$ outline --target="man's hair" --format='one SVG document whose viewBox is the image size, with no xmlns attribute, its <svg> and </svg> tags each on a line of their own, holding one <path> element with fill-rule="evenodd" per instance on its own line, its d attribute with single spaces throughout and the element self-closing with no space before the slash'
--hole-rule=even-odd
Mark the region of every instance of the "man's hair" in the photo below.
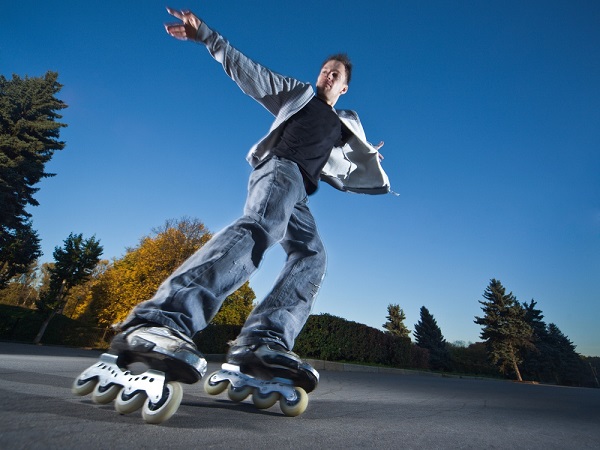
<svg viewBox="0 0 600 450">
<path fill-rule="evenodd" d="M 346 53 L 339 53 L 330 56 L 323 62 L 322 67 L 328 62 L 333 60 L 341 63 L 345 66 L 346 76 L 346 82 L 349 86 L 350 82 L 352 73 L 352 63 L 350 59 Z"/>
</svg>

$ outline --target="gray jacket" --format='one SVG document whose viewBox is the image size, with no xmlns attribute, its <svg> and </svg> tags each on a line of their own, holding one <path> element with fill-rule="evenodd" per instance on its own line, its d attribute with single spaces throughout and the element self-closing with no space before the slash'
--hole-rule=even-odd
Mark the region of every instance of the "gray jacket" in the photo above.
<svg viewBox="0 0 600 450">
<path fill-rule="evenodd" d="M 251 148 L 247 156 L 248 161 L 254 168 L 268 156 L 281 135 L 285 121 L 307 104 L 316 93 L 310 84 L 301 82 L 293 78 L 282 76 L 255 62 L 230 45 L 226 39 L 203 22 L 199 28 L 196 40 L 205 44 L 212 57 L 222 64 L 225 71 L 238 85 L 242 91 L 256 100 L 276 117 L 267 135 Z M 381 166 L 378 151 L 368 142 L 357 114 L 349 110 L 336 110 L 340 120 L 353 134 L 343 147 L 334 147 L 330 157 L 321 174 L 321 179 L 339 190 L 361 193 L 382 194 L 390 192 L 390 184 L 387 176 Z"/>
</svg>

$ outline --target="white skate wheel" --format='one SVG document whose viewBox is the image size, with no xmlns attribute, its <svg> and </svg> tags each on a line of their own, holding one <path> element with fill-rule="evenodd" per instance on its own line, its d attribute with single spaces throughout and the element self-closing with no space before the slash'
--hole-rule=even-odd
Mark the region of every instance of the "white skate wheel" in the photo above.
<svg viewBox="0 0 600 450">
<path fill-rule="evenodd" d="M 149 399 L 145 404 L 142 410 L 142 417 L 146 423 L 157 424 L 164 422 L 174 415 L 180 406 L 183 396 L 183 388 L 179 382 L 169 382 L 166 386 L 166 392 L 158 403 L 161 406 L 155 407 Z"/>
<path fill-rule="evenodd" d="M 259 389 L 255 389 L 253 393 L 252 398 L 254 405 L 259 409 L 267 409 L 273 406 L 280 398 L 280 394 L 277 392 L 270 392 L 266 394 L 262 394 Z"/>
<path fill-rule="evenodd" d="M 290 417 L 294 417 L 299 415 L 303 413 L 306 409 L 308 404 L 308 396 L 303 388 L 299 387 L 295 387 L 294 389 L 297 395 L 297 399 L 291 402 L 282 396 L 280 400 L 280 408 L 285 415 Z"/>
<path fill-rule="evenodd" d="M 97 380 L 96 376 L 92 378 L 87 380 L 81 380 L 78 378 L 73 382 L 71 390 L 74 395 L 83 396 L 90 394 L 94 389 L 98 380 Z"/>
<path fill-rule="evenodd" d="M 227 392 L 229 397 L 232 401 L 237 402 L 241 402 L 247 398 L 252 392 L 253 388 L 249 386 L 235 387 L 231 384 L 229 384 Z"/>
<path fill-rule="evenodd" d="M 214 382 L 211 380 L 213 376 L 220 372 L 215 372 L 209 376 L 205 378 L 204 385 L 204 389 L 207 394 L 212 395 L 217 395 L 223 392 L 227 388 L 229 384 L 228 380 L 225 380 Z"/>
<path fill-rule="evenodd" d="M 92 395 L 92 401 L 97 404 L 107 404 L 111 402 L 116 398 L 118 394 L 121 389 L 121 386 L 116 384 L 111 384 L 104 386 L 97 384 L 94 389 Z"/>
<path fill-rule="evenodd" d="M 148 396 L 142 391 L 138 391 L 131 395 L 126 395 L 124 387 L 116 397 L 114 406 L 116 411 L 120 414 L 128 414 L 138 410 L 143 406 Z"/>
</svg>

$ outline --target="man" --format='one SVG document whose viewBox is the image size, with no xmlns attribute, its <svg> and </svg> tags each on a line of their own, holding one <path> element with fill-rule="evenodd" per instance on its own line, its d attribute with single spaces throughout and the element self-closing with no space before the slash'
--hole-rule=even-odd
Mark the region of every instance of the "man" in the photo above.
<svg viewBox="0 0 600 450">
<path fill-rule="evenodd" d="M 159 357 L 163 361 L 167 352 L 177 366 L 177 360 L 197 361 L 201 356 L 191 340 L 192 336 L 206 327 L 218 311 L 225 298 L 243 284 L 258 267 L 264 252 L 279 241 L 287 255 L 286 263 L 271 292 L 254 309 L 227 355 L 228 362 L 240 366 L 243 372 L 256 375 L 268 370 L 269 375 L 289 378 L 309 392 L 318 384 L 318 373 L 291 351 L 296 338 L 307 320 L 325 272 L 326 255 L 307 201 L 307 196 L 316 192 L 319 178 L 341 190 L 377 194 L 389 192 L 389 182 L 380 165 L 379 147 L 368 143 L 357 115 L 351 111 L 335 111 L 333 107 L 341 96 L 347 93 L 352 66 L 346 55 L 337 55 L 325 60 L 316 82 L 316 95 L 311 85 L 276 73 L 253 61 L 230 45 L 228 41 L 189 11 L 179 11 L 168 8 L 168 12 L 181 22 L 166 25 L 166 32 L 177 39 L 201 42 L 241 89 L 260 103 L 276 117 L 268 134 L 250 150 L 247 159 L 253 167 L 243 216 L 215 236 L 179 268 L 162 284 L 153 298 L 137 306 L 120 326 L 123 332 L 115 337 L 111 347 L 117 354 L 146 352 L 147 360 L 162 347 L 170 350 Z M 195 371 L 201 372 L 197 363 Z"/>
</svg>

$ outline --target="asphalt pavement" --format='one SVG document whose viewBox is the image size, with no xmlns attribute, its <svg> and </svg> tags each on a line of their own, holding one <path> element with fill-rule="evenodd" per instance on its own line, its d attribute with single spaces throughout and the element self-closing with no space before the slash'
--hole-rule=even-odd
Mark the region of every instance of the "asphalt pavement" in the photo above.
<svg viewBox="0 0 600 450">
<path fill-rule="evenodd" d="M 285 417 L 276 405 L 268 410 L 257 410 L 249 400 L 239 403 L 231 402 L 225 394 L 210 396 L 204 392 L 201 383 L 185 386 L 183 402 L 176 415 L 161 425 L 146 425 L 138 412 L 124 416 L 116 413 L 112 405 L 95 405 L 88 397 L 78 397 L 71 394 L 70 386 L 77 375 L 96 361 L 99 351 L 0 342 L 0 449 L 184 449 L 207 448 L 256 449 L 351 448 L 414 449 L 475 449 L 496 448 L 527 449 L 600 449 L 600 389 L 562 387 L 465 378 L 453 378 L 398 371 L 386 371 L 350 365 L 321 365 L 321 384 L 311 395 L 307 411 L 299 417 Z M 209 371 L 218 370 L 219 363 L 209 363 Z"/>
</svg>

